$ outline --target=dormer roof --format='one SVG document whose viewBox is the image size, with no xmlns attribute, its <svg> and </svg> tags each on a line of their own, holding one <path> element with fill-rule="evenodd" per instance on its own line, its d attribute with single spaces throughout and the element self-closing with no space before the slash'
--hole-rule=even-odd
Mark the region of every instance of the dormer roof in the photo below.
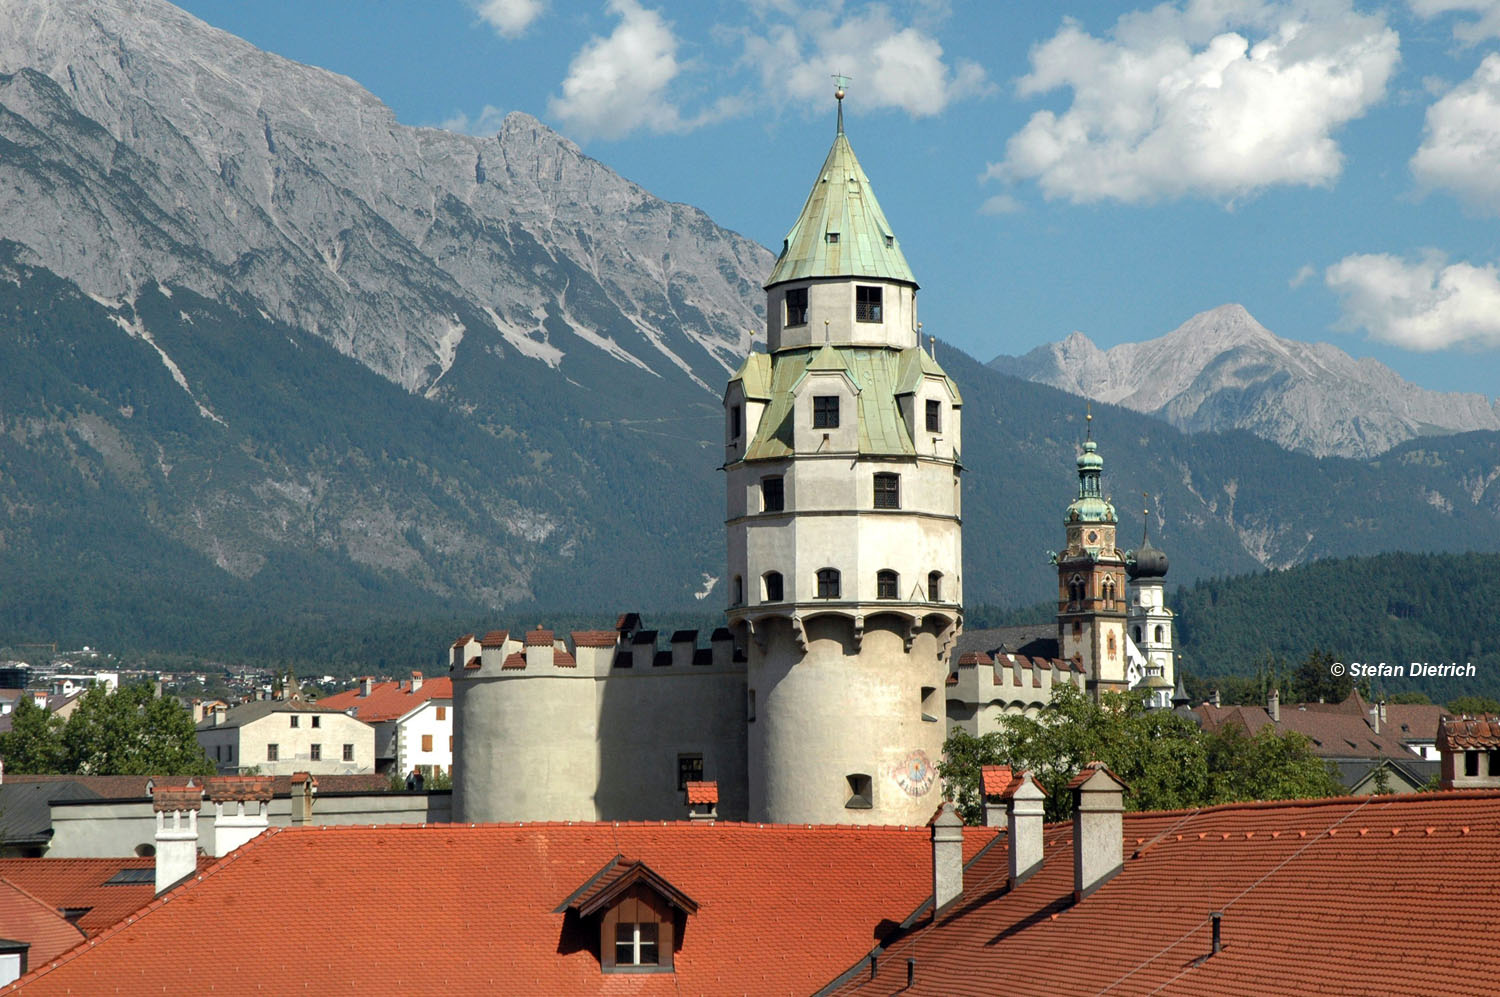
<svg viewBox="0 0 1500 997">
<path fill-rule="evenodd" d="M 633 886 L 640 884 L 654 891 L 670 904 L 688 914 L 697 913 L 698 904 L 641 861 L 632 861 L 617 855 L 556 909 L 556 913 L 575 908 L 581 917 L 587 917 L 608 907 Z"/>
<path fill-rule="evenodd" d="M 917 284 L 890 226 L 841 126 L 799 217 L 785 237 L 783 248 L 765 288 L 789 281 L 833 277 L 863 277 Z"/>
</svg>

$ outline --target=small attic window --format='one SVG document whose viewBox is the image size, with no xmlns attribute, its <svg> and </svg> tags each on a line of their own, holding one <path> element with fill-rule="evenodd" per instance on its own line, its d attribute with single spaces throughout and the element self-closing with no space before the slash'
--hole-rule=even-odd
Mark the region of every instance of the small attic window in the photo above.
<svg viewBox="0 0 1500 997">
<path fill-rule="evenodd" d="M 840 233 L 836 232 L 828 232 L 825 236 L 826 242 L 829 244 L 839 244 Z"/>
<path fill-rule="evenodd" d="M 884 239 L 886 248 L 893 248 L 894 244 L 894 237 L 891 235 L 885 235 Z"/>
<path fill-rule="evenodd" d="M 688 918 L 697 912 L 698 904 L 642 863 L 617 856 L 557 908 L 554 913 L 574 910 L 583 922 L 597 922 L 600 968 L 607 973 L 673 972 L 674 955 Z"/>
<path fill-rule="evenodd" d="M 845 805 L 846 809 L 871 809 L 873 805 L 872 780 L 871 775 L 855 773 L 847 776 L 849 795 Z"/>
</svg>

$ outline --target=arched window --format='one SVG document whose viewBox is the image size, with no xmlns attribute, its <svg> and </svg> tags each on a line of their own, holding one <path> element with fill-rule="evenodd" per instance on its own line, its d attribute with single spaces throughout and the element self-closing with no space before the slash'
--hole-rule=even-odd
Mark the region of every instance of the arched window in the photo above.
<svg viewBox="0 0 1500 997">
<path fill-rule="evenodd" d="M 1115 599 L 1115 584 L 1113 576 L 1105 576 L 1101 586 L 1101 598 L 1107 603 L 1112 603 Z"/>
<path fill-rule="evenodd" d="M 1164 630 L 1162 625 L 1156 625 L 1154 632 L 1154 641 L 1159 644 L 1164 642 Z"/>
<path fill-rule="evenodd" d="M 826 599 L 837 599 L 841 596 L 840 575 L 838 569 L 824 568 L 816 571 L 816 588 L 817 598 Z"/>
<path fill-rule="evenodd" d="M 766 573 L 763 578 L 764 592 L 764 602 L 780 602 L 784 599 L 783 576 L 778 572 L 772 571 Z"/>
<path fill-rule="evenodd" d="M 1107 649 L 1108 657 L 1112 659 L 1116 657 L 1117 651 L 1116 639 L 1112 630 L 1108 635 L 1107 640 Z"/>
<path fill-rule="evenodd" d="M 937 571 L 931 571 L 928 576 L 928 600 L 934 602 L 940 602 L 941 598 L 942 580 L 943 576 L 941 572 Z"/>
<path fill-rule="evenodd" d="M 1070 580 L 1068 584 L 1069 594 L 1069 603 L 1080 604 L 1084 602 L 1086 597 L 1086 589 L 1084 581 L 1080 575 L 1074 575 Z"/>
<path fill-rule="evenodd" d="M 1139 645 L 1142 641 L 1142 628 L 1137 624 L 1133 629 L 1133 640 Z"/>
<path fill-rule="evenodd" d="M 898 573 L 888 568 L 877 572 L 877 599 L 898 599 L 899 579 Z"/>
</svg>

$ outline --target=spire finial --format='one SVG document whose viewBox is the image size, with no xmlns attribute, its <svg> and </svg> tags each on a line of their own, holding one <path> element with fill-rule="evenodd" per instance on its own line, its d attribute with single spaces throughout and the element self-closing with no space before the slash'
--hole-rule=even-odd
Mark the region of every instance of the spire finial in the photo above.
<svg viewBox="0 0 1500 997">
<path fill-rule="evenodd" d="M 1086 403 L 1086 441 L 1091 440 L 1092 421 L 1091 404 L 1091 400 Z"/>
<path fill-rule="evenodd" d="M 843 134 L 844 130 L 843 123 L 842 102 L 846 94 L 846 88 L 852 79 L 842 74 L 832 74 L 835 85 L 834 95 L 838 103 L 837 122 L 837 134 Z"/>
<path fill-rule="evenodd" d="M 1150 497 L 1148 492 L 1143 491 L 1142 494 L 1147 506 L 1143 510 L 1143 546 L 1148 542 L 1149 528 L 1149 518 L 1150 512 L 1149 503 Z"/>
</svg>

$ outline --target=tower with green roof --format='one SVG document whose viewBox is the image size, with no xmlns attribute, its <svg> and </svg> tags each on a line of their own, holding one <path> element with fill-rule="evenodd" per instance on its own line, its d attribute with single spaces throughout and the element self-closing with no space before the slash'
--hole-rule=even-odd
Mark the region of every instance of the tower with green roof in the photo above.
<svg viewBox="0 0 1500 997">
<path fill-rule="evenodd" d="M 1102 493 L 1103 459 L 1092 436 L 1092 413 L 1086 417 L 1089 429 L 1077 461 L 1079 484 L 1078 494 L 1065 513 L 1066 548 L 1054 557 L 1059 579 L 1058 644 L 1062 658 L 1084 665 L 1087 687 L 1095 696 L 1104 691 L 1126 691 L 1130 684 L 1125 625 L 1127 618 L 1125 556 L 1116 543 L 1117 518 L 1114 506 Z"/>
<path fill-rule="evenodd" d="M 936 772 L 945 732 L 945 684 L 950 650 L 961 628 L 961 394 L 921 340 L 916 308 L 917 282 L 843 130 L 841 89 L 839 123 L 833 144 L 765 286 L 768 352 L 751 354 L 727 384 L 725 403 L 729 624 L 747 655 L 749 819 L 783 822 L 905 824 L 926 822 L 939 800 Z"/>
</svg>

